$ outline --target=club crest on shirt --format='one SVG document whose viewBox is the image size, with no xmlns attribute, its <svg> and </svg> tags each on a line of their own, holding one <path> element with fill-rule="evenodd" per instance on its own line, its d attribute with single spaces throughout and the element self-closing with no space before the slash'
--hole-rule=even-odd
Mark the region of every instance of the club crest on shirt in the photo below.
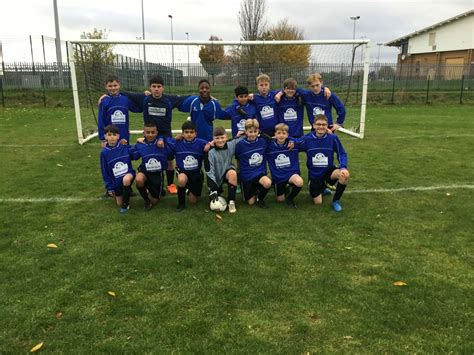
<svg viewBox="0 0 474 355">
<path fill-rule="evenodd" d="M 317 153 L 312 159 L 312 163 L 314 167 L 327 167 L 328 165 L 328 157 L 327 157 L 322 153 Z"/>
<path fill-rule="evenodd" d="M 197 169 L 199 164 L 197 159 L 194 157 L 190 155 L 187 155 L 183 160 L 183 165 L 185 170 L 192 170 Z"/>
<path fill-rule="evenodd" d="M 289 167 L 291 164 L 290 158 L 284 154 L 280 154 L 276 157 L 275 162 L 275 164 L 277 168 L 282 168 Z"/>
<path fill-rule="evenodd" d="M 245 131 L 245 124 L 246 120 L 245 119 L 241 119 L 237 124 L 237 127 L 238 131 Z"/>
<path fill-rule="evenodd" d="M 160 171 L 162 170 L 161 163 L 161 162 L 154 158 L 150 158 L 145 164 L 145 167 L 147 171 L 151 172 Z"/>
<path fill-rule="evenodd" d="M 257 153 L 253 153 L 249 160 L 249 165 L 252 166 L 259 166 L 261 165 L 263 161 L 263 157 L 261 154 Z"/>
<path fill-rule="evenodd" d="M 313 112 L 313 116 L 321 115 L 325 115 L 325 111 L 321 108 L 316 106 L 315 108 L 314 106 Z"/>
<path fill-rule="evenodd" d="M 123 162 L 117 162 L 114 166 L 112 170 L 115 177 L 120 177 L 124 175 L 128 172 L 128 164 Z"/>
<path fill-rule="evenodd" d="M 297 113 L 293 108 L 289 108 L 285 111 L 284 116 L 284 120 L 287 121 L 296 121 L 297 119 Z"/>
<path fill-rule="evenodd" d="M 126 123 L 126 115 L 120 110 L 115 110 L 111 116 L 111 123 L 113 124 L 122 123 Z"/>
<path fill-rule="evenodd" d="M 267 105 L 263 107 L 260 112 L 262 119 L 269 119 L 274 117 L 274 111 L 272 107 Z"/>
</svg>

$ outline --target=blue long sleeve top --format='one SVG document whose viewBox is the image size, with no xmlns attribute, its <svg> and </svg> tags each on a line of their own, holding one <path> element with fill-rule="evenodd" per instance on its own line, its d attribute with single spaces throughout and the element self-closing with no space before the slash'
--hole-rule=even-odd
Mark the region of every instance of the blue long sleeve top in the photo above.
<svg viewBox="0 0 474 355">
<path fill-rule="evenodd" d="M 172 138 L 167 138 L 166 142 L 170 147 L 175 156 L 176 161 L 176 165 L 179 171 L 188 172 L 197 172 L 201 170 L 203 160 L 204 156 L 204 149 L 208 141 L 198 138 L 196 138 L 191 141 L 187 141 L 184 139 L 178 141 Z"/>
<path fill-rule="evenodd" d="M 107 125 L 114 124 L 119 128 L 120 139 L 126 139 L 128 143 L 130 138 L 129 127 L 129 111 L 136 112 L 141 112 L 141 107 L 136 105 L 126 96 L 120 93 L 114 96 L 108 95 L 100 101 L 98 112 L 98 134 L 100 140 L 104 140 L 104 129 Z"/>
<path fill-rule="evenodd" d="M 166 142 L 164 148 L 159 148 L 156 144 L 159 138 L 157 138 L 150 142 L 145 141 L 136 143 L 134 147 L 137 154 L 141 159 L 140 169 L 152 173 L 161 172 L 167 169 L 169 159 L 172 158 L 173 154 L 172 150 Z"/>
<path fill-rule="evenodd" d="M 100 154 L 100 161 L 102 177 L 107 191 L 113 191 L 123 185 L 123 177 L 128 173 L 135 175 L 131 162 L 132 159 L 136 160 L 138 157 L 134 148 L 128 145 L 123 145 L 118 142 L 115 146 L 111 147 L 107 144 L 102 150 Z"/>
<path fill-rule="evenodd" d="M 314 94 L 312 91 L 298 88 L 297 91 L 304 99 L 306 109 L 309 122 L 312 125 L 314 121 L 314 117 L 320 114 L 325 115 L 328 119 L 328 124 L 330 128 L 333 124 L 332 108 L 336 109 L 337 116 L 336 123 L 342 126 L 344 122 L 346 114 L 345 108 L 342 102 L 338 97 L 338 96 L 332 93 L 329 99 L 326 99 L 324 95 L 324 90 L 323 88 L 319 94 Z"/>
<path fill-rule="evenodd" d="M 201 101 L 199 96 L 189 96 L 179 105 L 178 109 L 183 112 L 189 112 L 192 122 L 196 123 L 197 137 L 210 142 L 213 138 L 213 121 L 222 116 L 222 109 L 218 101 L 212 99 L 205 104 Z"/>
<path fill-rule="evenodd" d="M 254 105 L 250 104 L 250 102 L 245 105 L 240 105 L 236 99 L 234 99 L 231 105 L 225 108 L 220 119 L 230 119 L 231 121 L 232 137 L 236 137 L 237 133 L 240 131 L 245 131 L 245 120 L 252 118 L 256 118 L 256 110 Z"/>
<path fill-rule="evenodd" d="M 326 172 L 330 168 L 335 166 L 334 155 L 335 153 L 339 164 L 339 168 L 347 168 L 348 164 L 348 159 L 347 154 L 343 147 L 341 142 L 336 134 L 326 134 L 319 138 L 313 131 L 298 140 L 297 148 L 301 151 L 305 151 L 307 158 L 306 163 L 308 170 L 309 178 L 312 179 L 321 178 Z"/>
<path fill-rule="evenodd" d="M 300 174 L 298 150 L 296 146 L 291 150 L 288 149 L 289 140 L 287 139 L 284 144 L 280 144 L 274 139 L 267 145 L 266 156 L 273 183 L 280 183 L 287 182 L 293 174 Z"/>
<path fill-rule="evenodd" d="M 287 124 L 289 127 L 289 136 L 294 137 L 301 137 L 303 134 L 303 129 L 304 107 L 302 99 L 298 93 L 292 97 L 288 97 L 287 95 L 283 94 L 280 101 L 276 107 L 278 122 Z"/>
<path fill-rule="evenodd" d="M 140 108 L 143 115 L 144 124 L 150 123 L 154 123 L 156 126 L 160 135 L 170 136 L 172 129 L 172 110 L 180 105 L 188 96 L 169 95 L 163 94 L 160 98 L 156 98 L 151 95 L 147 95 L 140 93 L 135 93 L 123 92 L 124 95 L 128 96 L 135 105 Z"/>
<path fill-rule="evenodd" d="M 238 142 L 235 149 L 235 155 L 238 160 L 239 158 L 241 180 L 245 182 L 253 179 L 261 175 L 267 175 L 266 162 L 266 150 L 268 142 L 267 140 L 261 137 L 257 137 L 256 141 L 250 141 L 246 138 Z"/>
</svg>

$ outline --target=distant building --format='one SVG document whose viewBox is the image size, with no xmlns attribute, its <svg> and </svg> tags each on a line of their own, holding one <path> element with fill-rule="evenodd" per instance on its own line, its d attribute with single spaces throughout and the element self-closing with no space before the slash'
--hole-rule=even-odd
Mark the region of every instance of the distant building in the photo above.
<svg viewBox="0 0 474 355">
<path fill-rule="evenodd" d="M 474 73 L 474 9 L 458 15 L 402 37 L 389 42 L 385 46 L 399 47 L 400 51 L 397 62 L 400 76 L 441 78 L 448 79 L 458 79 L 463 75 Z"/>
</svg>

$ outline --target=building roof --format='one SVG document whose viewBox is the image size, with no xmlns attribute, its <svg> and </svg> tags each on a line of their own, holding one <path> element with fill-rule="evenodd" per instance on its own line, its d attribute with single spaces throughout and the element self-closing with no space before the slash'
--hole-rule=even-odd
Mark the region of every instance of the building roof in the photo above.
<svg viewBox="0 0 474 355">
<path fill-rule="evenodd" d="M 460 14 L 432 25 L 399 38 L 391 41 L 384 44 L 386 46 L 393 46 L 398 47 L 409 39 L 423 33 L 445 25 L 452 22 L 456 21 L 464 17 L 470 16 L 470 15 L 474 14 L 474 10 L 470 10 L 468 11 Z"/>
</svg>

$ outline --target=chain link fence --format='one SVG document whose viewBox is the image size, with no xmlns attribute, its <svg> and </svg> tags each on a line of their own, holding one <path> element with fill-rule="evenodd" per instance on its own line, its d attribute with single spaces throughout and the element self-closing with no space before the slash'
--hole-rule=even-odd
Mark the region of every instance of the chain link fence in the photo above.
<svg viewBox="0 0 474 355">
<path fill-rule="evenodd" d="M 272 77 L 272 88 L 278 88 L 285 78 L 294 77 L 303 88 L 307 74 L 320 71 L 326 84 L 348 105 L 359 105 L 361 100 L 362 80 L 362 64 L 329 64 L 311 63 L 305 68 L 280 65 L 268 68 L 261 68 L 256 64 L 230 68 L 224 64 L 218 65 L 212 70 L 213 76 L 199 63 L 148 63 L 146 72 L 150 75 L 158 73 L 164 77 L 167 93 L 188 94 L 197 92 L 197 84 L 200 79 L 207 78 L 214 86 L 213 91 L 224 96 L 226 101 L 232 98 L 232 90 L 237 85 L 247 85 L 251 91 L 254 87 L 254 77 L 263 70 Z M 474 103 L 474 65 L 444 65 L 420 64 L 414 65 L 390 63 L 371 63 L 369 73 L 369 81 L 368 104 L 396 104 L 429 103 L 441 102 L 446 103 Z M 58 106 L 73 107 L 69 63 L 63 63 L 61 67 L 54 63 L 26 62 L 2 63 L 0 70 L 0 104 L 4 107 L 27 106 L 38 106 L 51 107 Z M 130 91 L 144 91 L 144 67 L 141 61 L 124 58 L 120 58 L 113 64 L 115 74 L 122 78 L 122 89 Z M 104 78 L 94 78 L 102 82 Z M 173 76 L 175 85 L 171 86 Z"/>
</svg>

